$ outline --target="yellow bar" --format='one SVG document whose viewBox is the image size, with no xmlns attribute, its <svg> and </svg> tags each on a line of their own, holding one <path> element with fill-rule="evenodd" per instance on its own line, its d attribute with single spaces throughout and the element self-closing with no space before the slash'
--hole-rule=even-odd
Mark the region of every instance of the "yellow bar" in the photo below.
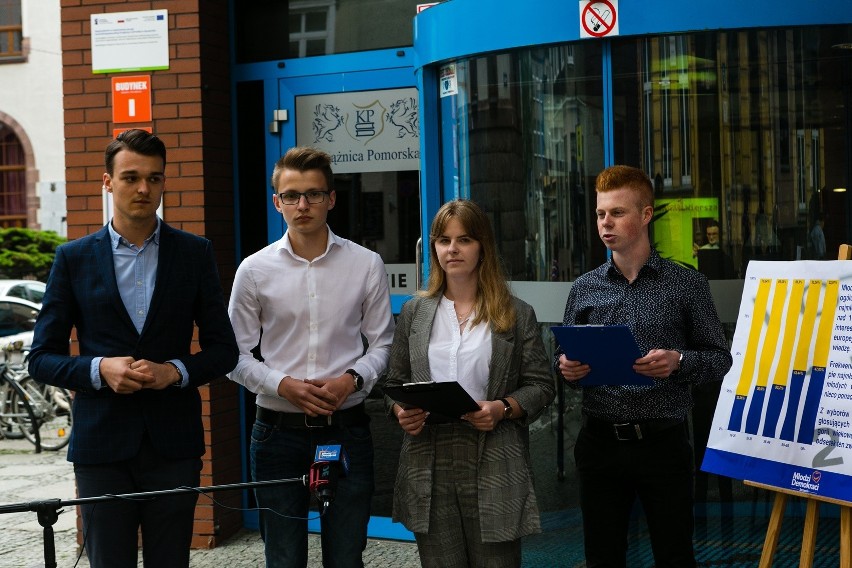
<svg viewBox="0 0 852 568">
<path fill-rule="evenodd" d="M 755 366 L 762 327 L 766 317 L 766 308 L 771 287 L 772 279 L 768 278 L 760 278 L 753 309 L 748 341 L 743 361 L 743 365 L 736 392 L 737 396 L 747 397 L 749 392 L 752 378 L 755 370 Z"/>
<path fill-rule="evenodd" d="M 801 331 L 796 350 L 796 355 L 794 363 L 794 371 L 799 371 L 804 375 L 808 369 L 808 357 L 816 321 L 817 310 L 819 306 L 819 299 L 822 286 L 822 281 L 818 280 L 809 280 L 807 293 L 805 303 L 805 309 L 802 321 Z"/>
<path fill-rule="evenodd" d="M 825 294 L 818 329 L 813 361 L 813 366 L 825 368 L 827 366 L 830 348 L 831 336 L 835 321 L 835 315 L 838 301 L 839 287 L 839 280 L 829 280 L 826 284 Z"/>
<path fill-rule="evenodd" d="M 795 341 L 804 290 L 805 279 L 794 279 L 792 285 L 790 299 L 787 304 L 787 310 L 785 328 L 778 365 L 773 383 L 775 385 L 786 387 L 788 385 Z"/>
<path fill-rule="evenodd" d="M 775 288 L 772 306 L 769 316 L 765 338 L 761 353 L 756 387 L 766 387 L 768 382 L 770 369 L 775 359 L 778 346 L 778 341 L 780 333 L 783 310 L 787 295 L 788 279 L 779 279 L 775 281 Z"/>
</svg>

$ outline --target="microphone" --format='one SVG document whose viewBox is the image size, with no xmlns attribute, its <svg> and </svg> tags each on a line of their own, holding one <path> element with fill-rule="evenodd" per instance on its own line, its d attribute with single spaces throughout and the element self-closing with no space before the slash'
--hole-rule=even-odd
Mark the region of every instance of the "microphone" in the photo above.
<svg viewBox="0 0 852 568">
<path fill-rule="evenodd" d="M 309 474 L 309 488 L 325 510 L 333 502 L 339 477 L 345 477 L 349 471 L 349 458 L 344 448 L 339 444 L 317 445 L 314 461 L 310 467 Z"/>
</svg>

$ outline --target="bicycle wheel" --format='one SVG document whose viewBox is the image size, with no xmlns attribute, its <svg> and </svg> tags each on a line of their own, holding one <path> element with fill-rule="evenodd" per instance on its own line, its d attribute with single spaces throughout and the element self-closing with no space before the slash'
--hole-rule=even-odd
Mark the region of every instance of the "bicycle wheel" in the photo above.
<svg viewBox="0 0 852 568">
<path fill-rule="evenodd" d="M 56 451 L 66 446 L 70 441 L 73 420 L 71 409 L 72 397 L 69 391 L 63 388 L 42 384 L 37 382 L 27 375 L 19 379 L 18 383 L 27 394 L 28 399 L 34 411 L 42 448 L 46 450 Z M 35 435 L 32 424 L 28 421 L 21 421 L 18 426 L 26 439 L 35 444 Z M 15 402 L 16 395 L 13 395 L 13 405 L 18 404 Z"/>
<path fill-rule="evenodd" d="M 18 422 L 11 418 L 15 413 L 12 409 L 11 400 L 13 389 L 6 380 L 0 381 L 0 439 L 22 439 L 23 435 L 18 426 Z"/>
</svg>

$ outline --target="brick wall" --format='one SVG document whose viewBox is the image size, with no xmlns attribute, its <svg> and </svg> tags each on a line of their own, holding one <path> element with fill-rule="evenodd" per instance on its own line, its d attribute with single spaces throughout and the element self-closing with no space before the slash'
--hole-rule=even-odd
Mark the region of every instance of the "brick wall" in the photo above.
<svg viewBox="0 0 852 568">
<path fill-rule="evenodd" d="M 103 227 L 102 198 L 103 152 L 116 127 L 150 126 L 168 148 L 167 180 L 164 201 L 164 220 L 170 225 L 211 239 L 215 247 L 222 281 L 227 298 L 235 269 L 230 97 L 228 8 L 226 0 L 163 0 L 159 1 L 95 0 L 61 0 L 68 232 L 69 239 L 80 238 Z M 115 125 L 111 122 L 111 74 L 92 74 L 91 63 L 90 14 L 168 9 L 170 69 L 163 71 L 120 74 L 151 74 L 153 122 Z M 202 472 L 202 486 L 240 482 L 241 475 L 238 391 L 235 384 L 222 378 L 201 389 L 207 451 Z M 212 548 L 240 528 L 242 515 L 214 504 L 202 495 L 197 508 L 193 547 Z M 216 501 L 238 508 L 241 492 L 232 491 L 215 494 Z"/>
</svg>

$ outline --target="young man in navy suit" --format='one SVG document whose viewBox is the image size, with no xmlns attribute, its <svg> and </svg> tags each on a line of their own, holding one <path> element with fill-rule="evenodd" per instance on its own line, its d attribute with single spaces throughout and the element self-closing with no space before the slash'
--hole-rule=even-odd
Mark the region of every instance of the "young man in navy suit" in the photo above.
<svg viewBox="0 0 852 568">
<path fill-rule="evenodd" d="M 199 486 L 204 444 L 198 386 L 225 375 L 237 364 L 238 350 L 226 308 L 212 248 L 209 240 L 168 227 L 156 214 L 165 186 L 166 149 L 160 138 L 136 128 L 120 134 L 106 149 L 103 186 L 113 197 L 113 219 L 100 231 L 58 247 L 35 331 L 28 369 L 35 380 L 75 391 L 69 461 L 73 462 L 79 498 Z M 138 532 L 141 525 L 144 566 L 153 568 L 188 567 L 196 494 L 191 493 L 148 500 L 113 500 L 82 506 L 84 543 L 92 568 L 136 568 Z M 76 327 L 80 355 L 70 355 L 69 336 Z M 195 325 L 201 350 L 192 354 L 191 346 Z"/>
</svg>

